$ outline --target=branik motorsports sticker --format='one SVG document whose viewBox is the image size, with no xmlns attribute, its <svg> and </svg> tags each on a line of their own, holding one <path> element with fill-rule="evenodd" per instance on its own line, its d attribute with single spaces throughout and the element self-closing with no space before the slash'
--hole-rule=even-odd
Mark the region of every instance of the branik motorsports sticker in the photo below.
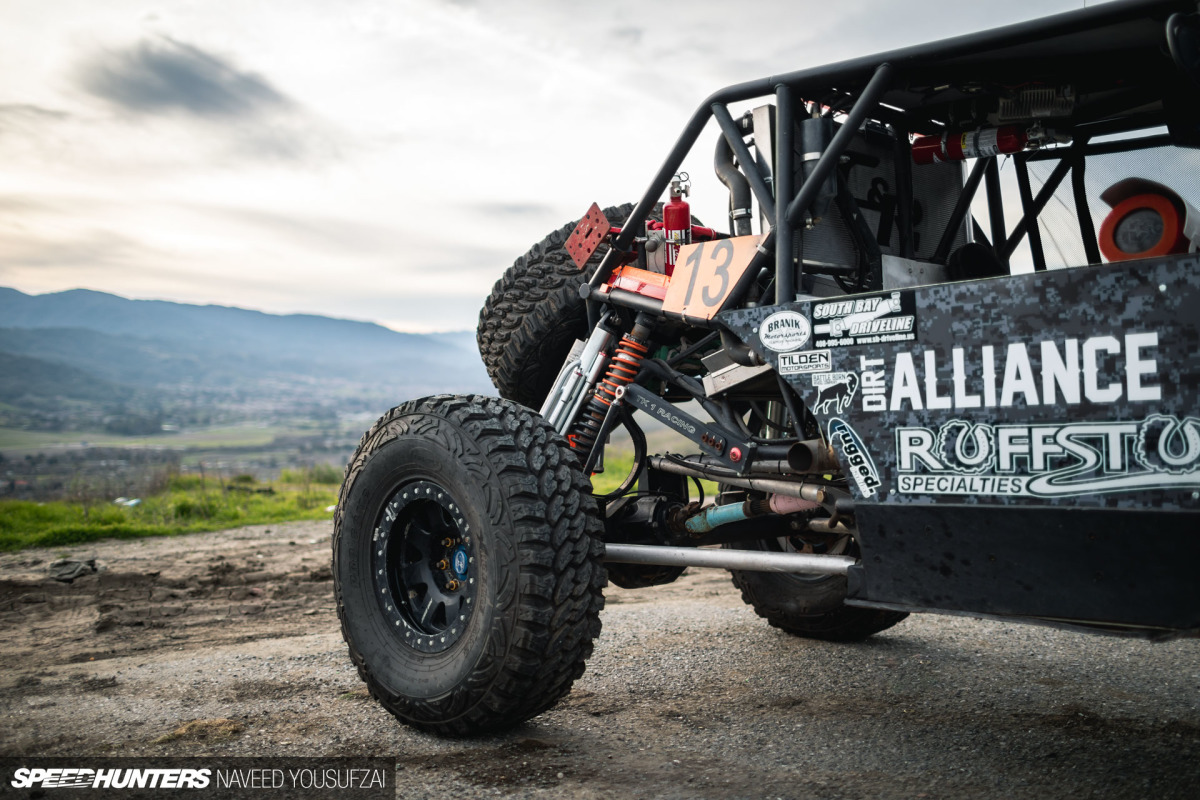
<svg viewBox="0 0 1200 800">
<path fill-rule="evenodd" d="M 916 342 L 916 310 L 915 295 L 910 291 L 894 291 L 887 295 L 817 303 L 813 305 L 813 324 L 814 346 L 821 348 L 896 342 Z"/>
<path fill-rule="evenodd" d="M 812 330 L 808 319 L 800 313 L 789 310 L 783 310 L 770 315 L 763 320 L 758 330 L 758 337 L 763 346 L 775 352 L 786 352 L 800 349 L 810 342 Z"/>
<path fill-rule="evenodd" d="M 936 428 L 904 427 L 896 429 L 897 489 L 906 494 L 1020 496 L 1048 498 L 1156 489 L 1200 488 L 1200 418 L 1156 414 L 1139 421 L 1077 422 L 1026 425 L 978 423 L 955 419 Z"/>
</svg>

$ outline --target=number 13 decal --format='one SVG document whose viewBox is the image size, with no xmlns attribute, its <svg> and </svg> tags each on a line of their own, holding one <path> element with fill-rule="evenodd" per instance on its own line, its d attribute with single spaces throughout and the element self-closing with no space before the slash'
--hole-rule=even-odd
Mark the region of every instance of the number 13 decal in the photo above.
<svg viewBox="0 0 1200 800">
<path fill-rule="evenodd" d="M 695 318 L 710 319 L 718 313 L 731 291 L 745 272 L 756 252 L 759 240 L 758 236 L 743 236 L 681 246 L 663 306 L 664 311 Z"/>
</svg>

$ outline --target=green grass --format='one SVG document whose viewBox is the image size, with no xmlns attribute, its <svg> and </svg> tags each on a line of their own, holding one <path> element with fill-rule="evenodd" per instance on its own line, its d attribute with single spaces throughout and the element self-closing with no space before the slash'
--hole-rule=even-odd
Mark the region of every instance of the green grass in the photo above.
<svg viewBox="0 0 1200 800">
<path fill-rule="evenodd" d="M 343 469 L 327 464 L 319 464 L 298 469 L 283 469 L 280 478 L 284 483 L 305 484 L 341 485 L 343 477 Z"/>
<path fill-rule="evenodd" d="M 593 492 L 597 494 L 606 494 L 616 489 L 625 478 L 632 467 L 634 455 L 632 448 L 627 450 L 610 447 L 605 449 L 604 472 L 592 476 Z"/>
<path fill-rule="evenodd" d="M 598 495 L 606 494 L 616 489 L 624 480 L 633 466 L 634 455 L 632 447 L 626 448 L 610 446 L 605 451 L 604 466 L 605 472 L 592 476 L 593 492 Z M 704 489 L 705 497 L 709 499 L 715 497 L 718 491 L 717 485 L 711 481 L 701 480 Z M 692 500 L 699 499 L 693 482 L 689 480 L 689 493 Z"/>
<path fill-rule="evenodd" d="M 337 486 L 281 483 L 269 485 L 251 484 L 243 479 L 231 484 L 236 490 L 230 490 L 212 479 L 204 480 L 197 476 L 177 476 L 171 480 L 168 490 L 157 496 L 143 498 L 139 505 L 131 507 L 103 504 L 88 505 L 70 502 L 0 501 L 0 551 L 12 551 L 34 546 L 47 547 L 85 543 L 106 538 L 136 538 L 218 530 L 246 525 L 302 520 L 329 519 L 330 513 L 325 509 L 336 502 Z"/>
<path fill-rule="evenodd" d="M 172 476 L 164 493 L 144 498 L 138 506 L 127 507 L 101 502 L 90 504 L 61 501 L 40 503 L 28 501 L 0 500 L 0 551 L 14 551 L 29 547 L 52 547 L 85 543 L 107 538 L 133 538 L 174 535 L 217 530 L 247 525 L 330 518 L 327 507 L 335 504 L 342 473 L 333 466 L 319 465 L 312 467 L 284 470 L 278 483 L 260 484 L 250 475 L 235 475 L 226 482 L 194 474 Z M 609 447 L 606 452 L 605 472 L 592 477 L 595 494 L 611 493 L 623 480 L 633 465 L 633 448 Z M 715 496 L 717 488 L 712 482 L 703 481 L 706 497 Z M 696 499 L 695 487 L 689 486 L 692 499 Z"/>
</svg>

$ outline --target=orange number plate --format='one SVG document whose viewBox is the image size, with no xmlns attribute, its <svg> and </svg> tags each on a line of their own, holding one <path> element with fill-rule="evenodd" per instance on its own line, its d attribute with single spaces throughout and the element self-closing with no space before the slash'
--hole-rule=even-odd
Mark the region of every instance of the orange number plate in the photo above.
<svg viewBox="0 0 1200 800">
<path fill-rule="evenodd" d="M 757 252 L 759 236 L 743 236 L 681 246 L 663 306 L 665 312 L 681 314 L 687 317 L 709 320 L 718 313 L 734 287 L 745 272 Z"/>
</svg>

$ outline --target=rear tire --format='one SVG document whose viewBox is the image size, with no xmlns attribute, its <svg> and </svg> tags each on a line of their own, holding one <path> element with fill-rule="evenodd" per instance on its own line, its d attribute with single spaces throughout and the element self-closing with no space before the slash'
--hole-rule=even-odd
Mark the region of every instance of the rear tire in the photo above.
<svg viewBox="0 0 1200 800">
<path fill-rule="evenodd" d="M 551 233 L 516 261 L 495 284 L 481 311 L 477 328 L 477 340 L 482 360 L 500 396 L 534 409 L 540 408 L 551 388 L 575 340 L 588 337 L 586 304 L 579 294 L 579 286 L 590 278 L 608 250 L 608 245 L 602 245 L 580 271 L 565 249 L 565 243 L 578 223 L 572 221 Z M 633 203 L 603 209 L 604 216 L 615 226 L 623 225 L 634 207 Z M 661 219 L 661 205 L 652 210 L 649 219 Z"/>
<path fill-rule="evenodd" d="M 535 413 L 498 398 L 439 396 L 410 401 L 386 414 L 364 436 L 345 476 L 335 517 L 333 560 L 337 610 L 350 655 L 373 696 L 400 720 L 415 727 L 444 734 L 467 735 L 511 727 L 552 707 L 581 675 L 599 630 L 604 582 L 602 527 L 590 486 L 568 444 Z"/>
<path fill-rule="evenodd" d="M 844 642 L 859 641 L 895 625 L 907 617 L 907 613 L 848 606 L 844 604 L 847 587 L 845 575 L 805 576 L 793 574 L 739 571 L 731 571 L 732 582 L 740 589 L 744 601 L 772 626 L 797 636 L 821 640 Z M 741 544 L 737 548 L 777 552 L 795 552 L 776 541 Z"/>
</svg>

